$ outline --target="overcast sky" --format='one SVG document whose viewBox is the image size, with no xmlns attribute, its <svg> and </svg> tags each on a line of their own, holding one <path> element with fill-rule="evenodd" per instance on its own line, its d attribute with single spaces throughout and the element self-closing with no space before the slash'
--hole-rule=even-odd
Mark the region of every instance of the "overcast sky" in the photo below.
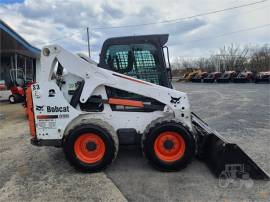
<svg viewBox="0 0 270 202">
<path fill-rule="evenodd" d="M 74 52 L 82 52 L 87 53 L 86 28 L 88 26 L 91 32 L 91 49 L 94 59 L 98 61 L 98 56 L 103 41 L 107 38 L 116 36 L 137 35 L 163 33 L 170 33 L 168 44 L 170 49 L 170 53 L 173 58 L 177 56 L 186 57 L 208 56 L 217 51 L 219 47 L 233 43 L 241 45 L 250 44 L 264 44 L 270 42 L 270 26 L 263 28 L 220 37 L 215 37 L 223 34 L 254 27 L 269 24 L 270 0 L 251 6 L 204 16 L 184 20 L 177 23 L 164 23 L 138 27 L 115 29 L 93 29 L 99 27 L 130 25 L 155 22 L 186 17 L 215 10 L 219 10 L 244 4 L 255 2 L 260 0 L 178 0 L 79 0 L 0 0 L 0 17 L 31 44 L 39 48 L 47 44 L 56 43 Z"/>
</svg>

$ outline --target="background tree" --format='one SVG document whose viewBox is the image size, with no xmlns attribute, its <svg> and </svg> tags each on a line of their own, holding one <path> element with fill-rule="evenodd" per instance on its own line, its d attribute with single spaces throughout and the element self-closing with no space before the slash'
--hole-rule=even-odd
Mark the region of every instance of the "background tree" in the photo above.
<svg viewBox="0 0 270 202">
<path fill-rule="evenodd" d="M 179 57 L 175 59 L 172 63 L 173 70 L 173 75 L 176 74 L 179 76 L 182 72 L 186 72 L 191 71 L 194 69 L 201 69 L 208 72 L 217 71 L 226 71 L 233 70 L 238 72 L 248 70 L 254 72 L 254 73 L 262 71 L 270 71 L 270 47 L 268 43 L 262 46 L 255 46 L 251 47 L 247 46 L 242 47 L 234 44 L 230 44 L 229 46 L 224 46 L 219 49 L 217 53 L 210 56 L 211 57 L 188 58 L 183 58 Z"/>
</svg>

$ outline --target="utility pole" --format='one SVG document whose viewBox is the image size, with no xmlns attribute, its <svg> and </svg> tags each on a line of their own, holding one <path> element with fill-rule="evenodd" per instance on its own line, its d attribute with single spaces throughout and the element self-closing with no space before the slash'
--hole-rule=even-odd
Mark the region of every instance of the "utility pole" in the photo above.
<svg viewBox="0 0 270 202">
<path fill-rule="evenodd" d="M 88 52 L 89 58 L 91 58 L 90 53 L 90 42 L 89 31 L 89 27 L 87 27 L 87 34 L 88 48 Z"/>
</svg>

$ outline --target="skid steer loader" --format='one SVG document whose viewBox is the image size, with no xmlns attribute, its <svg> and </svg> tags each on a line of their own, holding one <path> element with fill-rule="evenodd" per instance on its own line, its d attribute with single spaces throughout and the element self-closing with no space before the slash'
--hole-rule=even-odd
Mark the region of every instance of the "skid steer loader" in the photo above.
<svg viewBox="0 0 270 202">
<path fill-rule="evenodd" d="M 99 65 L 84 55 L 75 55 L 57 45 L 50 45 L 43 48 L 41 54 L 41 78 L 27 90 L 27 103 L 30 131 L 32 136 L 31 143 L 37 146 L 51 146 L 62 147 L 69 162 L 76 168 L 82 171 L 89 172 L 100 171 L 109 165 L 117 156 L 119 145 L 137 144 L 141 145 L 142 150 L 149 163 L 158 169 L 166 171 L 176 171 L 185 168 L 192 160 L 196 156 L 206 162 L 217 176 L 223 172 L 226 166 L 233 164 L 243 165 L 244 171 L 251 177 L 255 179 L 269 179 L 268 175 L 246 154 L 236 145 L 227 141 L 191 111 L 187 94 L 173 89 L 170 80 L 170 70 L 168 49 L 165 45 L 168 39 L 168 35 L 149 35 L 145 36 L 139 36 L 112 38 L 105 41 L 101 52 Z M 239 172 L 243 172 L 243 168 Z"/>
</svg>

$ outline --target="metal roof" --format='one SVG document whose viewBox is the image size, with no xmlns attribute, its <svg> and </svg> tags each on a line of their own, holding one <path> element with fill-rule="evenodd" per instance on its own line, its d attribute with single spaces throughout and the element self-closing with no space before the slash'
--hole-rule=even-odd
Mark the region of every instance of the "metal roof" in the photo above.
<svg viewBox="0 0 270 202">
<path fill-rule="evenodd" d="M 2 20 L 0 18 L 0 29 L 7 33 L 9 35 L 13 38 L 27 50 L 33 54 L 34 55 L 38 56 L 40 53 L 40 49 L 37 48 L 31 45 L 23 38 L 16 32 L 10 27 Z"/>
</svg>

